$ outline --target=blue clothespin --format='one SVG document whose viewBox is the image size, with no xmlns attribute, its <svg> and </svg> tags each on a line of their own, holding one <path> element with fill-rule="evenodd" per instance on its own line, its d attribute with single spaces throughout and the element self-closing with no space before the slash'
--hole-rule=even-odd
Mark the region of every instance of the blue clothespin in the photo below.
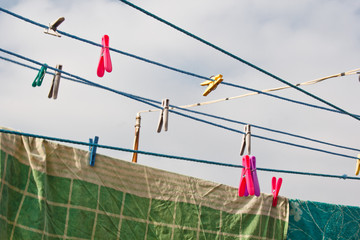
<svg viewBox="0 0 360 240">
<path fill-rule="evenodd" d="M 96 136 L 95 137 L 93 142 L 93 139 L 89 138 L 89 141 L 91 145 L 89 145 L 90 157 L 90 158 L 89 162 L 90 166 L 94 166 L 95 163 L 96 151 L 99 138 L 100 137 Z"/>
</svg>

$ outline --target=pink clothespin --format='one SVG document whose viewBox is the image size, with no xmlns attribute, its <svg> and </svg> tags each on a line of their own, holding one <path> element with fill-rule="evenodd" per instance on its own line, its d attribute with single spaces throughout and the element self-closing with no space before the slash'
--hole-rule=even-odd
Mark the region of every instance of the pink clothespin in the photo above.
<svg viewBox="0 0 360 240">
<path fill-rule="evenodd" d="M 242 161 L 244 167 L 242 170 L 238 194 L 240 197 L 245 196 L 245 189 L 247 189 L 248 194 L 253 195 L 254 195 L 254 188 L 253 181 L 251 173 L 250 157 L 248 155 L 244 155 Z"/>
<path fill-rule="evenodd" d="M 98 77 L 103 77 L 106 69 L 107 72 L 111 72 L 112 70 L 112 66 L 109 49 L 109 37 L 108 35 L 104 35 L 102 38 L 102 45 L 100 58 L 97 70 L 97 73 Z"/>
<path fill-rule="evenodd" d="M 255 156 L 251 156 L 250 159 L 250 167 L 252 179 L 253 180 L 254 190 L 255 196 L 260 196 L 261 192 L 260 193 L 260 188 L 258 179 L 256 171 L 256 160 Z M 245 185 L 245 191 L 244 196 L 248 196 L 249 194 L 247 190 L 247 188 Z"/>
<path fill-rule="evenodd" d="M 275 207 L 277 206 L 278 195 L 282 182 L 282 178 L 279 178 L 276 184 L 276 177 L 273 177 L 272 180 L 272 187 L 273 201 L 272 206 Z"/>
</svg>

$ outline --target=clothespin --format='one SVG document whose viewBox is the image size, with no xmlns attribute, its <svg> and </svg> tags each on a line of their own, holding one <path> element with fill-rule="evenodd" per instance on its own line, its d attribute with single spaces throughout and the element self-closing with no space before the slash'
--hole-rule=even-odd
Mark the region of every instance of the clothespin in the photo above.
<svg viewBox="0 0 360 240">
<path fill-rule="evenodd" d="M 37 75 L 32 84 L 33 87 L 40 86 L 41 86 L 44 77 L 48 66 L 46 65 L 48 64 L 43 64 Z"/>
<path fill-rule="evenodd" d="M 52 22 L 54 23 L 49 24 L 49 28 L 47 29 L 45 29 L 44 33 L 59 37 L 61 37 L 61 36 L 57 31 L 57 27 L 66 19 L 63 17 L 58 18 L 56 21 Z"/>
<path fill-rule="evenodd" d="M 256 171 L 256 160 L 255 156 L 251 156 L 250 159 L 250 167 L 251 175 L 253 182 L 254 188 L 254 192 L 255 196 L 260 196 L 260 188 Z M 247 190 L 246 184 L 245 186 L 245 191 L 244 196 L 248 196 L 249 194 Z"/>
<path fill-rule="evenodd" d="M 258 179 L 256 169 L 256 160 L 255 156 L 251 156 L 250 159 L 250 163 L 251 173 L 253 181 L 254 189 L 255 196 L 260 196 L 260 188 Z"/>
<path fill-rule="evenodd" d="M 360 171 L 360 154 L 358 154 L 357 159 L 358 157 L 356 167 L 355 174 L 358 175 Z"/>
<path fill-rule="evenodd" d="M 272 180 L 272 187 L 273 201 L 272 206 L 275 207 L 277 206 L 278 194 L 279 193 L 282 182 L 282 178 L 279 178 L 276 184 L 276 177 L 273 177 Z"/>
<path fill-rule="evenodd" d="M 90 166 L 94 166 L 95 163 L 96 151 L 99 138 L 98 136 L 95 136 L 94 140 L 90 138 L 89 141 L 90 142 L 89 149 L 90 153 L 89 162 Z"/>
<path fill-rule="evenodd" d="M 215 81 L 207 80 L 201 83 L 201 86 L 205 86 L 208 85 L 208 86 L 205 91 L 204 90 L 203 96 L 207 96 L 210 92 L 216 89 L 219 84 L 223 81 L 222 77 L 224 77 L 220 74 L 213 76 L 209 77 Z"/>
<path fill-rule="evenodd" d="M 251 153 L 251 140 L 250 142 L 251 136 L 251 127 L 249 124 L 244 126 L 244 130 L 245 134 L 243 135 L 241 148 L 240 152 L 240 156 L 244 154 L 245 148 L 246 145 L 247 147 L 247 154 L 250 155 Z"/>
<path fill-rule="evenodd" d="M 247 189 L 249 195 L 254 195 L 254 189 L 253 180 L 251 174 L 250 158 L 248 155 L 244 155 L 246 156 L 243 156 L 242 161 L 244 167 L 242 170 L 238 194 L 240 197 L 245 196 L 245 189 Z"/>
<path fill-rule="evenodd" d="M 168 117 L 169 103 L 169 99 L 163 99 L 162 101 L 162 105 L 161 105 L 163 108 L 160 112 L 159 118 L 157 131 L 158 133 L 161 132 L 162 126 L 164 126 L 164 131 L 167 131 L 168 129 Z"/>
<path fill-rule="evenodd" d="M 135 131 L 135 135 L 133 149 L 137 151 L 138 150 L 139 140 L 140 127 L 141 121 L 141 117 L 139 113 L 138 113 L 136 117 Z M 137 152 L 133 152 L 132 162 L 136 163 L 137 161 L 137 154 L 138 156 Z"/>
<path fill-rule="evenodd" d="M 108 35 L 104 35 L 102 38 L 102 45 L 99 63 L 98 62 L 97 75 L 99 77 L 103 77 L 106 69 L 107 72 L 111 72 L 112 70 L 112 65 L 110 56 L 109 45 L 109 37 Z"/>
<path fill-rule="evenodd" d="M 49 98 L 57 99 L 58 91 L 60 83 L 61 72 L 55 71 L 55 74 L 53 78 L 52 85 L 50 91 L 48 95 L 48 99 Z M 56 67 L 57 69 L 62 70 L 62 65 L 58 64 Z"/>
</svg>

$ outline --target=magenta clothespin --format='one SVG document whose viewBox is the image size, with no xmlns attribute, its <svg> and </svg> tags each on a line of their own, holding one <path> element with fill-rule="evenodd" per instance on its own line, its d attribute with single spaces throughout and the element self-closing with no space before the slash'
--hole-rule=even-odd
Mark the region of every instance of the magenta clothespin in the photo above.
<svg viewBox="0 0 360 240">
<path fill-rule="evenodd" d="M 238 194 L 240 197 L 245 196 L 245 189 L 246 191 L 247 189 L 246 194 L 254 195 L 254 189 L 253 180 L 251 174 L 250 161 L 250 157 L 247 155 L 245 155 L 242 160 L 244 168 L 242 170 L 240 183 L 239 187 Z"/>
<path fill-rule="evenodd" d="M 104 35 L 102 38 L 102 45 L 100 58 L 97 70 L 97 73 L 98 77 L 103 77 L 106 69 L 107 72 L 111 72 L 112 70 L 112 65 L 110 56 L 109 45 L 109 37 L 108 35 Z"/>
<path fill-rule="evenodd" d="M 258 179 L 256 169 L 256 160 L 255 156 L 251 156 L 250 159 L 251 172 L 253 181 L 254 188 L 254 192 L 256 196 L 260 196 L 260 188 Z"/>
<path fill-rule="evenodd" d="M 255 156 L 251 156 L 250 159 L 250 167 L 252 179 L 253 180 L 254 190 L 255 196 L 260 196 L 260 188 L 256 171 L 256 160 Z M 247 187 L 245 187 L 245 191 L 244 196 L 248 196 L 249 194 L 247 190 Z"/>
<path fill-rule="evenodd" d="M 273 177 L 272 180 L 272 187 L 273 201 L 272 206 L 275 207 L 277 206 L 278 195 L 282 182 L 282 178 L 279 178 L 276 184 L 276 177 Z"/>
</svg>

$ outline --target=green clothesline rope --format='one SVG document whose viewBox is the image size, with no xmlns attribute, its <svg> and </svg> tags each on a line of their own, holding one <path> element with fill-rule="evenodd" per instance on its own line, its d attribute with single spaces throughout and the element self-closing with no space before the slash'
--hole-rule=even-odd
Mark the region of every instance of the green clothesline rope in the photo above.
<svg viewBox="0 0 360 240">
<path fill-rule="evenodd" d="M 227 167 L 240 168 L 244 168 L 244 166 L 240 165 L 217 162 L 198 159 L 186 157 L 177 156 L 158 153 L 143 151 L 129 149 L 105 145 L 96 144 L 88 142 L 84 142 L 58 138 L 39 135 L 8 130 L 4 129 L 0 129 L 0 132 L 4 133 L 30 137 L 39 138 L 54 141 L 87 146 L 95 146 L 101 148 L 127 152 L 135 153 L 166 158 L 175 159 L 206 164 L 221 166 Z M 257 170 L 262 171 L 282 173 L 291 174 L 304 175 L 320 177 L 336 178 L 343 179 L 360 180 L 360 177 L 352 177 L 345 175 L 347 174 L 341 175 L 334 175 L 324 174 L 305 172 L 285 170 L 262 168 L 257 167 Z"/>
<path fill-rule="evenodd" d="M 253 64 L 227 51 L 201 38 L 175 25 L 149 12 L 144 9 L 139 7 L 136 5 L 125 0 L 118 0 L 130 6 L 163 23 L 195 39 L 227 55 L 259 71 L 279 81 L 299 91 L 319 101 L 352 117 L 360 121 L 360 117 L 358 117 L 343 109 L 338 107 L 331 103 L 311 93 L 306 91 L 291 83 Z"/>
</svg>

